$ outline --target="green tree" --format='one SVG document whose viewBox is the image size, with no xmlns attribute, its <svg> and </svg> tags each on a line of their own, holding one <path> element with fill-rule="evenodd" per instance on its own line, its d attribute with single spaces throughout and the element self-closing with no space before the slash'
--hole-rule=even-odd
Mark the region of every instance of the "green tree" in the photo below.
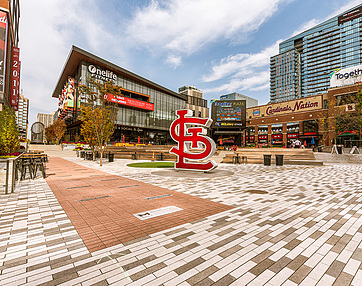
<svg viewBox="0 0 362 286">
<path fill-rule="evenodd" d="M 103 84 L 90 78 L 89 82 L 89 86 L 81 85 L 80 87 L 80 91 L 86 102 L 81 108 L 82 112 L 81 120 L 82 120 L 81 132 L 88 144 L 95 142 L 95 146 L 100 154 L 100 167 L 102 163 L 104 148 L 106 144 L 110 139 L 113 133 L 117 114 L 117 110 L 114 104 L 106 100 L 108 94 L 119 96 L 121 96 L 121 87 L 115 85 L 111 82 L 107 82 Z M 90 137 L 90 141 L 86 140 L 85 134 Z M 93 159 L 94 157 L 94 149 L 93 151 Z"/>
<path fill-rule="evenodd" d="M 19 131 L 16 122 L 15 112 L 11 109 L 5 106 L 5 107 L 0 113 L 0 153 L 11 153 L 16 152 L 19 148 Z"/>
</svg>

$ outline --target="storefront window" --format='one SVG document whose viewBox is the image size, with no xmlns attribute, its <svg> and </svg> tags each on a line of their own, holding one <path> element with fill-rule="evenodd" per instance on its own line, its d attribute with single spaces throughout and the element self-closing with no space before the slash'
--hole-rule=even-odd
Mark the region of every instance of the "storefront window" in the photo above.
<svg viewBox="0 0 362 286">
<path fill-rule="evenodd" d="M 283 133 L 282 135 L 283 124 L 273 124 L 271 128 L 272 133 L 271 138 L 271 143 L 274 147 L 274 145 L 281 146 L 283 143 Z"/>
<path fill-rule="evenodd" d="M 253 144 L 255 141 L 255 128 L 248 128 L 246 131 L 246 143 Z"/>
<path fill-rule="evenodd" d="M 299 122 L 291 122 L 287 123 L 287 139 L 289 140 L 293 139 L 297 139 L 299 136 Z"/>
<path fill-rule="evenodd" d="M 266 146 L 268 143 L 268 125 L 260 125 L 262 126 L 258 126 L 258 141 L 259 145 Z"/>
<path fill-rule="evenodd" d="M 147 137 L 144 128 L 154 130 L 156 135 L 153 140 L 163 144 L 170 140 L 168 133 L 168 130 L 171 123 L 176 117 L 176 110 L 185 108 L 185 101 L 180 98 L 174 96 L 152 88 L 153 87 L 145 86 L 140 82 L 136 81 L 117 74 L 117 78 L 115 79 L 115 83 L 125 89 L 135 92 L 150 96 L 150 102 L 154 104 L 154 111 L 132 108 L 134 107 L 119 105 L 118 107 L 117 122 L 117 128 L 113 139 L 122 142 L 124 134 L 127 138 L 126 141 L 131 140 L 138 141 L 138 137 L 143 140 Z M 82 60 L 77 77 L 82 84 L 90 85 L 89 79 L 91 75 L 88 68 L 91 63 L 83 61 Z M 133 97 L 133 93 L 123 95 L 126 97 Z M 139 100 L 141 98 L 134 98 Z"/>
</svg>

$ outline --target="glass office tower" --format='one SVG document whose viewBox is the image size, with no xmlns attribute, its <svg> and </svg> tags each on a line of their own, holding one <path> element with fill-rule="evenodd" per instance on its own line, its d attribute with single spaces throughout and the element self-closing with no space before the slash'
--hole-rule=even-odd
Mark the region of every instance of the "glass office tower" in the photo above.
<svg viewBox="0 0 362 286">
<path fill-rule="evenodd" d="M 270 58 L 270 100 L 272 103 L 285 101 L 310 96 L 327 92 L 330 84 L 330 74 L 336 69 L 341 69 L 361 64 L 362 62 L 361 50 L 362 32 L 362 5 L 359 5 L 314 27 L 291 38 L 279 44 L 279 54 Z"/>
</svg>

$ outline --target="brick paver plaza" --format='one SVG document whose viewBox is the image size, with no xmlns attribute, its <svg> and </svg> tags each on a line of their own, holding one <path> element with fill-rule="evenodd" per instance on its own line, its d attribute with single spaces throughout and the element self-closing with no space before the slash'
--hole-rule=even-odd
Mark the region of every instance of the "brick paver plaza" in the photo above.
<svg viewBox="0 0 362 286">
<path fill-rule="evenodd" d="M 0 196 L 0 285 L 235 285 L 362 285 L 362 185 L 362 164 L 340 164 L 320 166 L 289 166 L 237 165 L 220 164 L 218 169 L 229 171 L 230 175 L 211 178 L 204 176 L 167 176 L 159 170 L 126 167 L 132 160 L 116 160 L 101 167 L 96 163 L 77 158 L 60 159 L 53 156 L 48 164 L 48 179 L 21 180 L 14 194 Z M 172 212 L 146 219 L 157 209 L 163 209 L 169 207 Z"/>
</svg>

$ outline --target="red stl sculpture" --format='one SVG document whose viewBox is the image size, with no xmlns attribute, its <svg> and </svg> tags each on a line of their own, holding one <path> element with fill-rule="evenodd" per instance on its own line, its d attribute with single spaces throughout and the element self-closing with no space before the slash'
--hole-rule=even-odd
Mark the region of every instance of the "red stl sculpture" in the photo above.
<svg viewBox="0 0 362 286">
<path fill-rule="evenodd" d="M 182 110 L 177 110 L 176 113 L 179 117 L 173 121 L 170 127 L 170 135 L 174 141 L 178 142 L 178 147 L 172 147 L 169 152 L 174 154 L 178 157 L 174 167 L 177 170 L 190 170 L 207 172 L 217 167 L 217 165 L 214 161 L 202 162 L 191 162 L 194 161 L 205 160 L 213 156 L 216 150 L 216 145 L 214 141 L 206 135 L 207 131 L 205 127 L 209 128 L 212 124 L 212 120 L 208 118 L 204 118 L 192 117 L 192 111 L 186 109 Z M 191 153 L 190 148 L 198 149 L 203 151 L 198 153 L 192 152 Z M 201 125 L 201 127 L 187 127 L 187 125 Z"/>
</svg>

